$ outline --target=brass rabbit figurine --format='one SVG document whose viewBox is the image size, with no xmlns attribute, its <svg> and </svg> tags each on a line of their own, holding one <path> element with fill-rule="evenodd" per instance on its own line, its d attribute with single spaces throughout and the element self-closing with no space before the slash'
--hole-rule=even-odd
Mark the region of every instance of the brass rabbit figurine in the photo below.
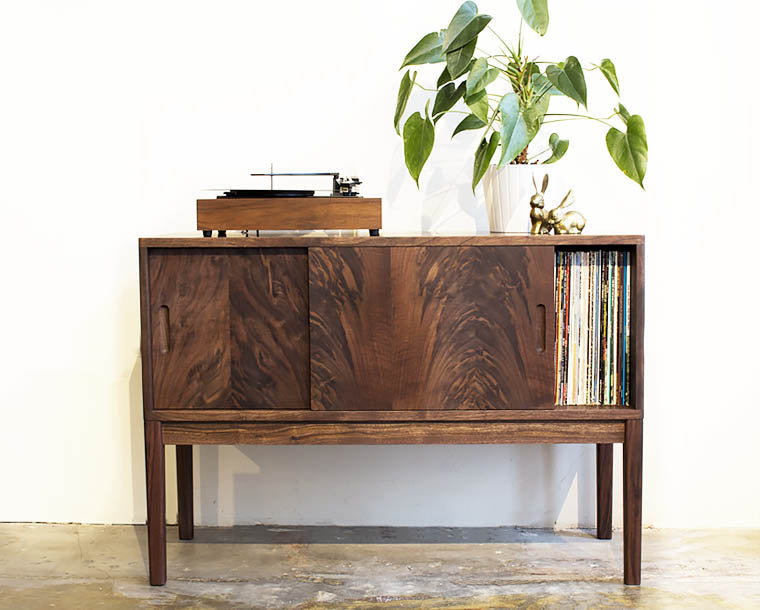
<svg viewBox="0 0 760 610">
<path fill-rule="evenodd" d="M 547 234 L 552 228 L 555 234 L 580 234 L 584 228 L 586 223 L 585 217 L 580 213 L 576 211 L 571 211 L 561 214 L 560 210 L 571 205 L 576 201 L 572 191 L 570 189 L 559 205 L 548 213 L 546 223 L 548 229 Z"/>
<path fill-rule="evenodd" d="M 558 206 L 547 213 L 544 209 L 544 197 L 549 181 L 549 177 L 546 173 L 542 182 L 542 187 L 540 191 L 533 176 L 533 182 L 536 192 L 531 198 L 530 202 L 531 208 L 530 216 L 531 222 L 531 234 L 549 234 L 553 230 L 555 234 L 580 234 L 585 227 L 586 219 L 582 214 L 576 211 L 570 211 L 563 214 L 559 211 L 573 204 L 575 200 L 574 193 L 570 189 Z"/>
<path fill-rule="evenodd" d="M 536 192 L 530 199 L 531 210 L 530 214 L 531 224 L 531 234 L 536 235 L 549 232 L 544 230 L 547 219 L 547 215 L 544 209 L 544 194 L 548 186 L 549 178 L 548 174 L 545 174 L 540 192 L 535 180 L 535 176 L 531 176 Z"/>
</svg>

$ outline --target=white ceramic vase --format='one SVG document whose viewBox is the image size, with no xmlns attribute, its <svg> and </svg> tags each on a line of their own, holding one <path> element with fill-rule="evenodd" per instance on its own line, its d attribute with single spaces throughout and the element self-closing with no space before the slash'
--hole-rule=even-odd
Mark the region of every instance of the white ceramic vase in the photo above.
<svg viewBox="0 0 760 610">
<path fill-rule="evenodd" d="M 496 165 L 490 165 L 483 178 L 483 184 L 490 231 L 496 233 L 529 233 L 531 225 L 530 218 L 530 200 L 535 191 L 533 180 L 541 187 L 544 175 L 549 174 L 550 178 L 548 193 L 554 193 L 560 185 L 556 184 L 556 176 L 553 167 L 539 164 L 509 164 L 499 170 Z M 547 196 L 545 207 L 546 211 L 552 207 L 553 200 Z"/>
</svg>

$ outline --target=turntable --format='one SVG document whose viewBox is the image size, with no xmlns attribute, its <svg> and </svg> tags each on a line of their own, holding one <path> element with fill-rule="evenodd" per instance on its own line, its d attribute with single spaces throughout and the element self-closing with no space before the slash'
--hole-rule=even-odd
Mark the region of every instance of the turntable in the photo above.
<svg viewBox="0 0 760 610">
<path fill-rule="evenodd" d="M 381 198 L 362 198 L 358 193 L 358 187 L 362 182 L 356 177 L 342 177 L 336 172 L 270 173 L 255 173 L 250 176 L 269 176 L 271 189 L 228 189 L 213 199 L 197 199 L 197 228 L 203 231 L 204 237 L 211 237 L 214 230 L 218 231 L 218 237 L 225 237 L 228 230 L 239 230 L 247 235 L 249 231 L 269 230 L 368 229 L 371 236 L 377 236 L 382 225 Z M 274 177 L 332 177 L 330 190 L 274 189 Z M 318 196 L 316 192 L 328 192 Z"/>
</svg>

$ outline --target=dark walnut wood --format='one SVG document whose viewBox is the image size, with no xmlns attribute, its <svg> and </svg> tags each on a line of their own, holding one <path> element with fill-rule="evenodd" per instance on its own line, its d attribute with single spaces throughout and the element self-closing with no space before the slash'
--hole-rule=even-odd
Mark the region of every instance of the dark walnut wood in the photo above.
<svg viewBox="0 0 760 610">
<path fill-rule="evenodd" d="M 641 581 L 641 535 L 642 513 L 642 468 L 643 420 L 628 420 L 625 425 L 625 439 L 623 445 L 623 465 L 624 543 L 624 582 L 628 585 L 639 585 Z"/>
<path fill-rule="evenodd" d="M 640 584 L 644 336 L 644 238 L 640 236 L 532 236 L 524 235 L 333 237 L 279 235 L 266 237 L 150 238 L 140 240 L 141 334 L 146 453 L 150 582 L 162 585 L 166 581 L 164 444 L 177 444 L 177 462 L 180 539 L 192 538 L 192 444 L 276 444 L 593 443 L 597 444 L 597 537 L 610 538 L 612 521 L 612 443 L 623 442 L 624 583 Z M 553 261 L 557 248 L 622 248 L 632 253 L 631 330 L 631 406 L 553 405 L 555 331 Z"/>
<path fill-rule="evenodd" d="M 395 421 L 414 423 L 424 421 L 539 421 L 549 419 L 559 421 L 618 421 L 641 418 L 641 414 L 637 409 L 594 406 L 582 408 L 562 404 L 551 410 L 533 409 L 465 410 L 443 410 L 381 411 L 353 410 L 263 410 L 155 410 L 146 417 L 168 422 L 172 421 L 281 422 L 372 422 Z"/>
<path fill-rule="evenodd" d="M 167 577 L 165 519 L 166 504 L 165 497 L 165 465 L 164 444 L 162 438 L 162 423 L 157 421 L 150 421 L 145 423 L 145 446 L 147 517 L 149 568 L 149 579 L 151 585 L 164 585 Z"/>
<path fill-rule="evenodd" d="M 645 257 L 645 246 L 642 239 L 641 243 L 636 246 L 633 253 L 631 275 L 632 279 L 631 322 L 631 342 L 632 358 L 630 375 L 632 394 L 632 405 L 643 414 L 644 404 L 644 322 L 645 284 L 644 279 Z"/>
<path fill-rule="evenodd" d="M 178 501 L 178 522 L 179 538 L 182 540 L 191 540 L 194 536 L 193 486 L 193 466 L 192 445 L 176 445 L 176 452 L 177 487 Z"/>
<path fill-rule="evenodd" d="M 612 508 L 613 486 L 613 445 L 608 443 L 604 444 L 596 444 L 596 479 L 597 501 L 597 538 L 602 539 L 611 539 L 612 533 Z"/>
<path fill-rule="evenodd" d="M 382 200 L 378 198 L 350 197 L 309 197 L 304 198 L 208 199 L 197 200 L 197 229 L 202 230 L 276 230 L 341 229 L 382 229 Z"/>
<path fill-rule="evenodd" d="M 344 445 L 409 444 L 457 444 L 546 443 L 623 442 L 625 424 L 621 422 L 497 422 L 485 423 L 475 422 L 437 423 L 419 423 L 413 426 L 401 423 L 300 423 L 296 424 L 242 423 L 233 424 L 217 423 L 163 423 L 163 439 L 166 444 L 252 444 L 275 445 L 310 444 Z"/>
<path fill-rule="evenodd" d="M 398 248 L 310 248 L 309 279 L 312 408 L 326 410 L 352 408 L 368 410 L 530 409 L 552 407 L 554 382 L 553 249 L 548 247 L 406 247 Z"/>
<path fill-rule="evenodd" d="M 600 247 L 640 245 L 645 241 L 642 235 L 616 235 L 610 236 L 588 235 L 546 235 L 534 236 L 526 234 L 487 234 L 460 236 L 443 236 L 426 234 L 410 235 L 383 235 L 378 237 L 318 236 L 297 236 L 290 234 L 270 235 L 260 237 L 232 235 L 222 238 L 207 239 L 199 236 L 183 237 L 163 237 L 141 238 L 139 242 L 142 248 L 231 248 L 290 247 L 304 248 L 323 247 L 360 247 L 460 246 L 496 247 L 501 246 L 551 246 Z"/>
<path fill-rule="evenodd" d="M 309 407 L 307 256 L 303 249 L 240 250 L 232 252 L 212 250 L 179 249 L 175 250 L 152 250 L 149 258 L 150 280 L 150 311 L 153 342 L 152 349 L 154 409 L 293 409 Z"/>
</svg>

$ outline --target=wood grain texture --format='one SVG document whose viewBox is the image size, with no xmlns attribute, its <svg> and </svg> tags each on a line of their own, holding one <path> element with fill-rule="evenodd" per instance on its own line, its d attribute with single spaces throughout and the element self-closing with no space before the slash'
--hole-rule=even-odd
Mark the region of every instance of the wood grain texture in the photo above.
<svg viewBox="0 0 760 610">
<path fill-rule="evenodd" d="M 358 444 L 597 443 L 598 536 L 608 538 L 611 510 L 612 443 L 624 442 L 624 583 L 640 584 L 644 310 L 644 238 L 640 236 L 493 236 L 336 238 L 332 237 L 200 238 L 149 238 L 140 240 L 141 326 L 150 584 L 166 582 L 164 444 L 177 444 L 180 537 L 192 537 L 192 444 Z M 530 375 L 527 359 L 536 348 L 535 303 L 529 299 L 543 291 L 528 263 L 499 258 L 506 246 L 530 250 L 526 257 L 541 257 L 539 250 L 549 250 L 552 263 L 554 246 L 626 247 L 634 251 L 632 305 L 632 407 L 564 406 L 547 409 L 491 409 L 492 401 L 505 401 L 504 393 L 525 391 L 526 382 L 516 388 L 495 380 L 506 368 Z M 338 355 L 341 344 L 355 344 L 346 352 L 323 361 L 322 382 L 328 384 L 333 364 L 353 373 L 372 372 L 353 381 L 352 397 L 333 392 L 339 410 L 309 410 L 309 307 L 307 249 L 362 249 L 336 277 L 330 267 L 340 265 L 341 252 L 331 252 L 315 275 L 327 288 L 320 315 L 323 336 L 334 321 L 325 305 L 331 301 L 345 304 L 336 320 L 350 323 L 322 341 L 324 349 Z M 513 319 L 524 323 L 513 329 L 490 314 L 505 294 L 512 296 Z M 347 410 L 365 407 L 368 400 L 383 411 Z M 515 406 L 525 406 L 531 400 L 520 395 Z M 454 294 L 459 286 L 471 301 Z M 554 342 L 553 334 L 546 337 L 547 351 Z M 553 277 L 551 263 L 545 277 Z M 462 375 L 457 368 L 475 371 Z M 450 252 L 478 249 L 477 253 Z"/>
<path fill-rule="evenodd" d="M 165 444 L 250 444 L 273 445 L 317 444 L 332 445 L 425 444 L 575 443 L 596 442 L 608 443 L 623 441 L 625 423 L 620 422 L 519 422 L 425 423 L 419 422 L 413 425 L 401 423 L 299 423 L 295 424 L 275 423 L 258 424 L 244 423 L 163 423 L 163 439 Z"/>
<path fill-rule="evenodd" d="M 155 421 L 145 422 L 146 489 L 149 568 L 149 580 L 151 585 L 164 585 L 167 577 L 166 550 L 165 513 L 166 509 L 165 494 L 165 468 L 164 445 L 162 438 L 162 423 Z"/>
<path fill-rule="evenodd" d="M 142 390 L 143 410 L 146 420 L 150 418 L 153 410 L 153 392 L 154 384 L 152 360 L 152 343 L 150 283 L 149 252 L 147 248 L 139 247 L 140 306 L 141 338 L 140 346 L 141 354 Z"/>
<path fill-rule="evenodd" d="M 632 356 L 630 376 L 632 386 L 632 398 L 631 405 L 643 413 L 644 405 L 644 347 L 645 289 L 644 273 L 645 265 L 645 245 L 643 239 L 641 244 L 637 245 L 633 251 L 632 262 L 632 301 L 631 340 Z"/>
<path fill-rule="evenodd" d="M 296 409 L 309 407 L 308 281 L 307 256 L 304 250 L 277 249 L 253 251 L 249 256 L 245 251 L 229 262 L 228 275 L 229 279 L 231 358 L 231 404 L 238 408 Z"/>
<path fill-rule="evenodd" d="M 226 266 L 231 253 L 222 254 L 212 251 L 179 250 L 150 254 L 151 323 L 155 339 L 161 337 L 160 312 L 162 307 L 167 307 L 170 324 L 171 349 L 164 354 L 157 339 L 152 346 L 152 358 L 154 369 L 154 408 L 215 408 L 232 406 L 229 395 L 231 384 L 229 300 Z"/>
<path fill-rule="evenodd" d="M 313 249 L 309 250 L 310 357 L 311 371 L 311 409 L 338 408 L 344 404 L 372 410 L 392 409 L 386 388 L 394 382 L 392 362 L 395 335 L 392 331 L 393 312 L 389 296 L 391 277 L 390 253 L 387 248 L 377 249 L 343 248 Z"/>
<path fill-rule="evenodd" d="M 546 345 L 554 346 L 554 322 L 542 316 L 553 313 L 553 248 L 402 247 L 398 248 L 310 248 L 309 253 L 309 278 L 312 409 L 345 410 L 347 406 L 370 410 L 553 408 L 554 352 L 537 346 L 537 327 L 546 328 Z"/>
<path fill-rule="evenodd" d="M 193 484 L 193 458 L 191 445 L 176 445 L 176 452 L 177 487 L 178 507 L 178 521 L 179 539 L 184 540 L 191 540 L 194 536 Z"/>
<path fill-rule="evenodd" d="M 202 409 L 309 408 L 307 269 L 306 250 L 282 249 L 225 251 L 213 250 L 181 249 L 176 250 L 152 250 L 150 257 L 150 311 L 153 336 L 160 337 L 161 307 L 168 310 L 170 349 L 163 352 L 161 341 L 154 341 L 151 351 L 153 370 L 154 407 L 162 409 Z"/>
<path fill-rule="evenodd" d="M 251 230 L 370 229 L 382 228 L 382 200 L 378 198 L 350 197 L 307 197 L 309 198 L 205 199 L 197 200 L 197 229 L 202 230 Z"/>
<path fill-rule="evenodd" d="M 459 236 L 423 234 L 411 235 L 394 235 L 384 234 L 378 237 L 338 236 L 307 236 L 286 234 L 257 237 L 233 235 L 223 238 L 205 238 L 198 236 L 175 236 L 140 238 L 140 247 L 181 248 L 254 248 L 277 247 L 361 247 L 452 246 L 576 246 L 580 247 L 601 246 L 634 245 L 645 243 L 642 235 L 555 235 L 535 236 L 527 234 L 484 234 Z"/>
<path fill-rule="evenodd" d="M 515 409 L 481 410 L 372 411 L 362 410 L 335 411 L 267 409 L 247 410 L 161 410 L 153 411 L 150 417 L 163 421 L 201 421 L 256 422 L 367 422 L 399 421 L 403 422 L 434 421 L 530 421 L 551 419 L 558 421 L 621 421 L 641 418 L 640 411 L 630 408 L 593 407 L 572 408 L 565 406 L 557 406 L 550 410 L 539 409 L 525 410 Z"/>
<path fill-rule="evenodd" d="M 624 548 L 624 584 L 629 585 L 641 585 L 641 536 L 642 514 L 642 466 L 643 420 L 630 420 L 625 423 L 625 437 L 623 445 L 623 460 Z"/>
<path fill-rule="evenodd" d="M 613 466 L 613 444 L 596 444 L 596 480 L 597 514 L 597 538 L 602 539 L 611 539 L 612 533 Z"/>
</svg>

